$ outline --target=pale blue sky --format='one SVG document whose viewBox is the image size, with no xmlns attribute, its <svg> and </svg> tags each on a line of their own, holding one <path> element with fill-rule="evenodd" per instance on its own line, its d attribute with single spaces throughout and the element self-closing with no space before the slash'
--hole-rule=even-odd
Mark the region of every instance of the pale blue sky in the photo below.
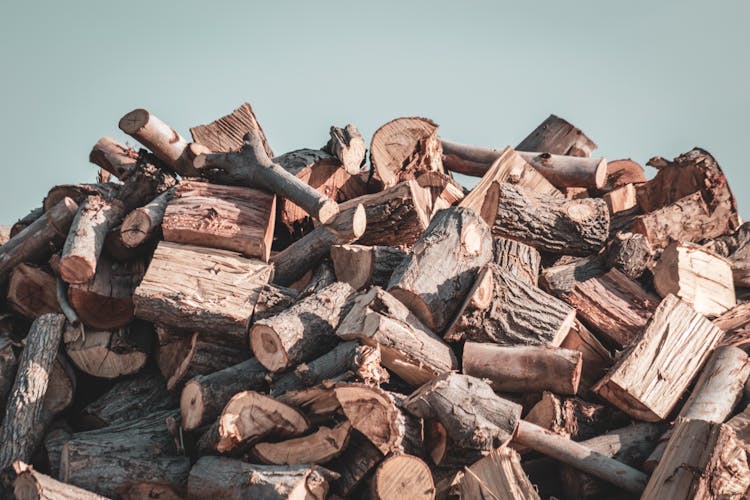
<svg viewBox="0 0 750 500">
<path fill-rule="evenodd" d="M 746 142 L 748 134 L 750 63 L 750 1 L 520 2 L 355 1 L 289 2 L 126 1 L 8 2 L 0 3 L 0 146 L 4 156 L 0 178 L 0 223 L 11 223 L 39 204 L 53 184 L 93 181 L 97 170 L 86 161 L 92 145 L 104 134 L 126 140 L 116 127 L 120 117 L 135 107 L 146 107 L 189 138 L 188 127 L 213 120 L 246 101 L 252 104 L 276 153 L 324 144 L 330 124 L 355 123 L 368 139 L 379 125 L 398 116 L 423 115 L 438 121 L 441 135 L 456 141 L 499 147 L 516 144 L 551 112 L 578 125 L 599 144 L 599 154 L 610 159 L 630 157 L 642 163 L 655 154 L 670 157 L 699 145 L 713 152 L 727 173 L 745 219 L 750 217 Z"/>
</svg>

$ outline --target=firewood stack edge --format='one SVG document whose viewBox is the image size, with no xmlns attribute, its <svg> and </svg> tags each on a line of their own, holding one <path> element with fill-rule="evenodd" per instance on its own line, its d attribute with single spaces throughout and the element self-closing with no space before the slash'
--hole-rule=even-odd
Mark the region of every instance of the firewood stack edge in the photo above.
<svg viewBox="0 0 750 500">
<path fill-rule="evenodd" d="M 734 198 L 716 158 L 698 147 L 672 159 L 652 157 L 653 179 L 633 159 L 608 160 L 594 156 L 597 145 L 572 124 L 552 114 L 514 148 L 495 149 L 452 142 L 440 136 L 437 123 L 422 117 L 400 117 L 378 128 L 368 146 L 355 126 L 332 127 L 323 147 L 275 154 L 249 103 L 191 131 L 190 141 L 145 108 L 127 113 L 118 124 L 138 150 L 105 136 L 94 145 L 89 158 L 99 169 L 95 183 L 53 186 L 39 208 L 0 232 L 0 498 L 217 499 L 644 498 L 648 499 L 745 498 L 750 494 L 750 225 L 741 223 Z M 454 172 L 479 178 L 470 191 L 453 179 Z"/>
</svg>

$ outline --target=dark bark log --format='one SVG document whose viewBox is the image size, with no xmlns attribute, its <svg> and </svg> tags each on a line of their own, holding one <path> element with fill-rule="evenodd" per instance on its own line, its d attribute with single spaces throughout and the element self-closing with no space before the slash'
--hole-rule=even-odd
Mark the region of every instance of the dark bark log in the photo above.
<svg viewBox="0 0 750 500">
<path fill-rule="evenodd" d="M 111 182 L 98 182 L 87 184 L 65 184 L 52 187 L 43 201 L 43 206 L 44 212 L 48 211 L 66 197 L 70 198 L 79 205 L 90 196 L 100 196 L 102 199 L 110 201 L 117 197 L 122 185 Z"/>
<path fill-rule="evenodd" d="M 14 350 L 14 343 L 7 335 L 0 335 L 0 408 L 4 409 L 0 411 L 0 415 L 3 415 L 7 400 L 15 379 L 19 361 Z"/>
<path fill-rule="evenodd" d="M 102 137 L 93 147 L 89 157 L 90 162 L 97 165 L 106 171 L 123 181 L 131 175 L 136 166 L 138 158 L 138 153 L 131 148 L 121 144 L 111 137 Z"/>
<path fill-rule="evenodd" d="M 124 219 L 120 228 L 120 232 L 122 240 L 127 247 L 134 248 L 142 245 L 154 237 L 156 233 L 160 230 L 168 202 L 174 194 L 174 189 L 170 189 L 160 194 L 149 203 L 130 212 Z"/>
<path fill-rule="evenodd" d="M 539 253 L 535 248 L 520 242 L 504 238 L 494 238 L 494 257 L 493 262 L 520 280 L 529 285 L 537 286 L 539 273 L 541 264 L 541 257 Z"/>
<path fill-rule="evenodd" d="M 11 226 L 10 231 L 8 235 L 8 239 L 12 238 L 34 222 L 38 219 L 43 215 L 45 211 L 43 207 L 38 207 L 31 210 L 28 214 L 21 218 L 17 221 Z"/>
<path fill-rule="evenodd" d="M 360 290 L 369 286 L 386 286 L 394 270 L 407 254 L 401 248 L 384 246 L 344 245 L 336 245 L 331 248 L 331 255 L 337 279 L 348 283 L 355 289 Z"/>
<path fill-rule="evenodd" d="M 343 497 L 349 496 L 352 492 L 373 469 L 383 460 L 384 456 L 374 444 L 357 430 L 352 430 L 349 445 L 342 455 L 326 465 L 341 476 L 332 482 L 332 491 Z"/>
<path fill-rule="evenodd" d="M 18 461 L 13 464 L 13 493 L 18 500 L 107 500 L 106 498 L 96 494 L 74 486 L 58 481 L 47 475 L 40 473 L 22 461 Z"/>
<path fill-rule="evenodd" d="M 588 257 L 572 259 L 567 259 L 543 270 L 540 275 L 539 284 L 542 289 L 559 298 L 572 291 L 578 283 L 604 274 L 609 270 L 605 265 L 604 259 L 599 256 Z"/>
<path fill-rule="evenodd" d="M 608 267 L 614 267 L 618 269 L 631 279 L 635 280 L 641 277 L 646 270 L 652 265 L 654 257 L 654 252 L 645 236 L 641 234 L 628 232 L 618 232 L 610 241 L 606 253 L 606 262 Z"/>
<path fill-rule="evenodd" d="M 381 126 L 373 135 L 370 147 L 370 162 L 375 173 L 386 187 L 391 187 L 402 181 L 416 178 L 420 173 L 434 171 L 443 172 L 442 148 L 437 135 L 438 125 L 429 119 L 416 117 L 403 117 L 391 121 Z"/>
<path fill-rule="evenodd" d="M 8 282 L 7 303 L 11 310 L 29 319 L 33 319 L 46 313 L 60 313 L 61 309 L 58 304 L 56 292 L 56 280 L 54 276 L 43 268 L 29 264 L 23 263 L 17 266 L 11 274 Z"/>
<path fill-rule="evenodd" d="M 263 131 L 249 103 L 244 103 L 231 113 L 216 120 L 207 125 L 200 125 L 189 128 L 194 141 L 206 147 L 212 152 L 226 152 L 239 150 L 243 145 L 243 137 L 250 132 L 258 134 L 268 157 L 274 156 Z"/>
<path fill-rule="evenodd" d="M 555 115 L 550 115 L 516 147 L 520 151 L 540 151 L 555 154 L 584 157 L 590 156 L 592 151 L 598 146 L 580 130 L 565 120 Z"/>
<path fill-rule="evenodd" d="M 358 129 L 353 124 L 347 124 L 344 128 L 331 126 L 330 131 L 331 138 L 328 142 L 322 149 L 332 155 L 339 159 L 343 167 L 349 174 L 354 175 L 359 173 L 362 165 L 365 163 L 366 145 Z"/>
</svg>

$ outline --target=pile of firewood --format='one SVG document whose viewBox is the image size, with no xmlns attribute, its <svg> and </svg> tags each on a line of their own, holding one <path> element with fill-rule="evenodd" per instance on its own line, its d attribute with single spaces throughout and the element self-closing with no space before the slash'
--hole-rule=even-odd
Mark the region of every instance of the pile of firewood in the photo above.
<svg viewBox="0 0 750 500">
<path fill-rule="evenodd" d="M 438 125 L 425 118 L 398 118 L 377 129 L 368 148 L 355 126 L 332 127 L 326 146 L 275 155 L 249 104 L 191 131 L 192 143 L 147 110 L 134 110 L 120 119 L 119 128 L 144 146 L 138 151 L 105 136 L 95 145 L 89 159 L 100 168 L 97 183 L 53 186 L 41 206 L 6 230 L 0 248 L 0 497 L 60 499 L 120 498 L 395 499 L 444 498 L 742 498 L 750 489 L 750 387 L 749 383 L 750 305 L 750 226 L 740 224 L 735 199 L 717 162 L 706 150 L 694 149 L 670 161 L 657 156 L 647 163 L 659 171 L 649 181 L 637 162 L 590 157 L 597 144 L 565 120 L 551 115 L 514 149 L 498 150 L 455 143 L 438 137 Z M 481 178 L 467 191 L 452 178 L 452 171 Z"/>
</svg>

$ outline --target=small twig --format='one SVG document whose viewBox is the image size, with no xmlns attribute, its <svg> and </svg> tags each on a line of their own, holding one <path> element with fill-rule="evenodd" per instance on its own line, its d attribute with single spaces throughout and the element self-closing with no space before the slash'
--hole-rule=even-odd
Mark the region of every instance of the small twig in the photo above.
<svg viewBox="0 0 750 500">
<path fill-rule="evenodd" d="M 67 299 L 67 289 L 68 285 L 59 277 L 57 277 L 56 295 L 59 306 L 70 324 L 75 327 L 81 326 L 81 322 L 75 311 L 71 306 Z"/>
</svg>

